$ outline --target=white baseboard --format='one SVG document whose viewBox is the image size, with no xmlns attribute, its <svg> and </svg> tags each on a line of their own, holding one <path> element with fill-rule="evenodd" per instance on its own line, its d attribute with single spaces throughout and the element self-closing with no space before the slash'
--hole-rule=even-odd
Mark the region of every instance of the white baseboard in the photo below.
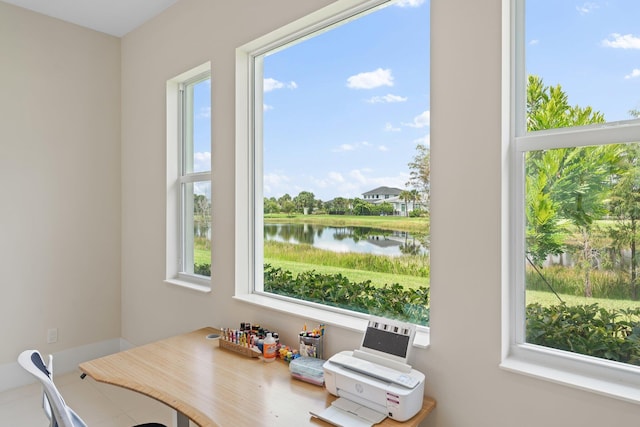
<svg viewBox="0 0 640 427">
<path fill-rule="evenodd" d="M 54 375 L 59 375 L 69 373 L 77 370 L 80 363 L 127 349 L 134 347 L 132 344 L 121 338 L 113 339 L 64 350 L 53 354 Z M 36 381 L 33 377 L 21 368 L 17 362 L 0 365 L 0 392 L 30 384 Z M 48 353 L 42 352 L 46 364 L 48 360 Z"/>
</svg>

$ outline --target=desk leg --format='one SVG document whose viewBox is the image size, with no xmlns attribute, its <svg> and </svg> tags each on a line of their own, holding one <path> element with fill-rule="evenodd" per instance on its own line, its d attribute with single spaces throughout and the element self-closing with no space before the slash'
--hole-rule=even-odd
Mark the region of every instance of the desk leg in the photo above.
<svg viewBox="0 0 640 427">
<path fill-rule="evenodd" d="M 174 411 L 173 421 L 173 425 L 176 427 L 189 427 L 189 418 L 184 414 L 178 411 Z"/>
</svg>

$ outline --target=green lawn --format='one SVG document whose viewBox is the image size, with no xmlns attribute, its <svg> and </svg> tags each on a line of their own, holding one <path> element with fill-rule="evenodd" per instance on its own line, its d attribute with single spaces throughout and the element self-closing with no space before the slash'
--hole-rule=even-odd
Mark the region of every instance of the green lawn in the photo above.
<svg viewBox="0 0 640 427">
<path fill-rule="evenodd" d="M 571 295 L 558 294 L 568 306 L 587 305 L 597 303 L 600 307 L 608 309 L 635 309 L 640 308 L 640 301 L 623 300 L 596 298 L 589 298 Z M 538 303 L 544 306 L 556 305 L 560 303 L 557 297 L 552 292 L 536 291 L 526 291 L 526 304 Z"/>
<path fill-rule="evenodd" d="M 265 264 L 270 264 L 271 266 L 280 268 L 290 271 L 295 277 L 301 272 L 313 270 L 322 274 L 341 274 L 347 277 L 353 282 L 361 282 L 366 280 L 370 280 L 374 286 L 382 286 L 386 284 L 398 283 L 407 288 L 417 288 L 421 286 L 428 286 L 428 279 L 411 276 L 382 273 L 377 273 L 368 271 L 347 269 L 339 267 L 324 266 L 320 265 L 270 259 L 265 259 Z"/>
</svg>

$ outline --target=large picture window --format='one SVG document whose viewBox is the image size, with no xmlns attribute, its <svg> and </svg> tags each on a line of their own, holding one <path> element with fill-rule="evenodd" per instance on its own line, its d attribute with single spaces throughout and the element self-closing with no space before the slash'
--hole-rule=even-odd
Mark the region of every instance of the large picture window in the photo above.
<svg viewBox="0 0 640 427">
<path fill-rule="evenodd" d="M 239 135 L 238 176 L 240 188 L 238 212 L 246 209 L 254 215 L 245 217 L 251 231 L 240 240 L 248 239 L 248 248 L 242 248 L 236 260 L 248 259 L 248 292 L 340 312 L 381 315 L 427 326 L 429 318 L 429 153 L 429 2 L 424 0 L 400 1 L 342 1 L 273 34 L 239 48 Z M 245 281 L 244 272 L 239 271 L 237 280 Z"/>
<path fill-rule="evenodd" d="M 548 0 L 516 0 L 514 4 L 515 66 L 512 150 L 514 239 L 512 289 L 512 354 L 543 364 L 545 369 L 533 369 L 538 375 L 556 369 L 555 379 L 627 398 L 633 395 L 632 389 L 640 383 L 640 289 L 638 279 L 640 256 L 640 133 L 638 85 L 637 53 L 640 48 L 640 33 L 632 17 L 640 11 L 639 5 L 621 1 L 593 2 L 578 4 Z M 616 386 L 601 389 L 595 380 L 615 380 Z"/>
</svg>

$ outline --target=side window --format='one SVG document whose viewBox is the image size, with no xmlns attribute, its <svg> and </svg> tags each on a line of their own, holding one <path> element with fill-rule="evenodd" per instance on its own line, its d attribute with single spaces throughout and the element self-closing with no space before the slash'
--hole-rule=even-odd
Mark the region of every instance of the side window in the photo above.
<svg viewBox="0 0 640 427">
<path fill-rule="evenodd" d="M 429 319 L 429 105 L 429 1 L 379 1 L 363 2 L 355 7 L 353 2 L 337 1 L 321 20 L 274 40 L 262 39 L 240 49 L 246 57 L 250 76 L 246 91 L 253 114 L 247 138 L 250 166 L 243 166 L 252 176 L 246 193 L 254 212 L 250 240 L 253 277 L 251 292 L 304 304 L 321 305 L 327 310 L 342 310 L 386 316 L 426 326 Z"/>
<path fill-rule="evenodd" d="M 547 366 L 555 366 L 561 371 L 578 369 L 586 363 L 591 364 L 591 374 L 614 379 L 616 369 L 624 370 L 627 381 L 636 384 L 640 377 L 640 311 L 639 254 L 637 248 L 640 238 L 640 135 L 638 85 L 638 73 L 632 64 L 640 46 L 640 31 L 631 17 L 640 11 L 639 5 L 616 0 L 578 5 L 550 0 L 518 0 L 514 2 L 519 19 L 514 24 L 517 58 L 513 79 L 516 88 L 512 144 L 515 187 L 513 205 L 515 225 L 512 292 L 514 352 L 524 351 Z"/>
<path fill-rule="evenodd" d="M 211 274 L 211 221 L 212 209 L 211 186 L 211 74 L 209 70 L 202 72 L 201 67 L 169 82 L 167 94 L 169 105 L 175 105 L 175 108 L 168 108 L 168 116 L 175 114 L 175 128 L 168 126 L 168 140 L 173 141 L 169 146 L 168 165 L 170 189 L 168 199 L 168 211 L 176 212 L 168 228 L 174 226 L 174 232 L 169 232 L 167 245 L 168 259 L 168 278 L 209 286 Z M 175 103 L 170 102 L 171 97 L 175 97 Z"/>
</svg>

